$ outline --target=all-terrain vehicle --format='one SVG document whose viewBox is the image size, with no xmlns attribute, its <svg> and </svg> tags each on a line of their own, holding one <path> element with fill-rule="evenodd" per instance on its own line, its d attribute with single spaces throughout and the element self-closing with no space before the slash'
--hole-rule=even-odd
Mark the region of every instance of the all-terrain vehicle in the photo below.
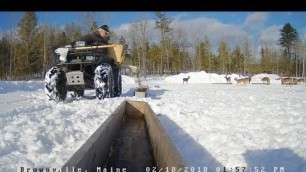
<svg viewBox="0 0 306 172">
<path fill-rule="evenodd" d="M 65 100 L 69 91 L 73 92 L 72 96 L 79 97 L 84 97 L 84 91 L 88 89 L 95 89 L 96 97 L 100 99 L 116 97 L 120 96 L 122 92 L 122 88 L 121 65 L 124 60 L 126 54 L 123 45 L 117 44 L 98 46 L 85 46 L 85 42 L 81 41 L 76 44 L 76 47 L 67 46 L 55 49 L 55 66 L 50 69 L 47 72 L 45 76 L 45 92 L 50 100 L 61 101 Z M 105 53 L 105 49 L 107 49 L 107 54 Z"/>
</svg>

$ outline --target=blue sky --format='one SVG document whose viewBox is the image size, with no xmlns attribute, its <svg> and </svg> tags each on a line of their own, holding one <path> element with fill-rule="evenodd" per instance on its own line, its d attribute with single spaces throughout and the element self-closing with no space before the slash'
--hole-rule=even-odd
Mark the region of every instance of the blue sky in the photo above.
<svg viewBox="0 0 306 172">
<path fill-rule="evenodd" d="M 196 18 L 203 17 L 216 19 L 225 24 L 243 25 L 247 17 L 255 13 L 253 12 L 190 12 L 167 12 L 167 15 L 173 17 L 180 17 L 181 20 L 190 20 Z M 306 16 L 306 12 L 268 12 L 265 21 L 265 26 L 277 25 L 281 25 L 289 22 L 296 28 L 301 32 L 306 26 L 306 22 L 305 18 Z M 96 12 L 97 15 L 104 14 L 110 19 L 108 24 L 112 27 L 118 27 L 123 24 L 134 22 L 138 20 L 143 16 L 149 19 L 154 19 L 154 12 Z M 39 22 L 40 23 L 44 22 L 46 16 L 51 19 L 53 24 L 58 25 L 63 25 L 67 23 L 75 22 L 79 19 L 81 12 L 56 12 L 53 11 L 49 12 L 37 12 L 38 16 Z M 22 15 L 22 12 L 0 12 L 0 21 L 1 25 L 0 28 L 2 31 L 10 28 L 9 23 L 14 23 L 16 24 Z M 16 21 L 10 21 L 13 15 Z M 99 21 L 103 22 L 103 18 Z"/>
<path fill-rule="evenodd" d="M 282 12 L 232 12 L 191 12 L 187 11 L 169 12 L 166 11 L 167 16 L 171 17 L 175 20 L 171 23 L 174 29 L 181 29 L 185 31 L 190 39 L 194 37 L 198 38 L 207 35 L 212 42 L 213 46 L 217 45 L 220 38 L 225 38 L 237 44 L 242 41 L 235 38 L 241 37 L 242 33 L 247 33 L 251 41 L 254 45 L 263 43 L 275 44 L 279 38 L 279 31 L 283 26 L 284 24 L 289 22 L 295 28 L 296 28 L 302 40 L 306 40 L 306 12 L 290 12 L 286 11 Z M 114 12 L 95 12 L 97 21 L 99 25 L 108 24 L 111 30 L 120 33 L 127 30 L 129 25 L 142 19 L 147 19 L 152 29 L 154 27 L 154 21 L 155 17 L 153 11 L 131 12 L 133 11 L 122 12 L 116 11 Z M 86 12 L 57 12 L 53 11 L 47 12 L 43 12 L 37 12 L 38 16 L 38 23 L 41 24 L 47 21 L 51 24 L 57 27 L 61 27 L 68 23 L 82 24 L 82 13 Z M 22 12 L 0 12 L 0 35 L 8 29 L 16 26 L 22 15 Z M 151 39 L 158 37 L 153 35 Z"/>
</svg>

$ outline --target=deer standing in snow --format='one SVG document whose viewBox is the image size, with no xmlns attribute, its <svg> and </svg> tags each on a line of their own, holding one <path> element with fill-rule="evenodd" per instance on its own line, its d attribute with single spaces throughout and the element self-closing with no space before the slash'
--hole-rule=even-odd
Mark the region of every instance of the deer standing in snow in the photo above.
<svg viewBox="0 0 306 172">
<path fill-rule="evenodd" d="M 281 84 L 284 85 L 288 85 L 292 86 L 293 84 L 293 79 L 289 77 L 283 77 L 285 78 L 281 77 L 280 76 L 281 82 Z"/>
<path fill-rule="evenodd" d="M 234 80 L 238 81 L 237 82 L 236 86 L 237 85 L 245 85 L 250 82 L 250 78 L 246 77 L 248 78 L 238 78 L 240 79 L 235 78 Z"/>
<path fill-rule="evenodd" d="M 304 82 L 304 78 L 299 78 L 298 80 L 298 84 L 304 84 L 305 80 Z"/>
<path fill-rule="evenodd" d="M 186 82 L 187 85 L 188 83 L 189 78 L 190 80 L 190 76 L 186 77 L 188 78 L 183 78 L 183 84 Z"/>
<path fill-rule="evenodd" d="M 270 83 L 270 78 L 268 77 L 264 77 L 260 80 L 264 82 L 263 83 L 267 82 L 266 83 L 268 86 Z"/>
<path fill-rule="evenodd" d="M 231 83 L 231 77 L 226 75 L 225 78 L 227 83 Z"/>
</svg>

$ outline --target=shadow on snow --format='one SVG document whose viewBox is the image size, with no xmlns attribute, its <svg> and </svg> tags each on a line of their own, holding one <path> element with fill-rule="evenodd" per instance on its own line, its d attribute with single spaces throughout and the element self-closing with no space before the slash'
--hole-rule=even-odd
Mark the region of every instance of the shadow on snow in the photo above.
<svg viewBox="0 0 306 172">
<path fill-rule="evenodd" d="M 278 149 L 273 149 L 251 150 L 247 150 L 244 155 L 246 161 L 248 165 L 247 169 L 252 169 L 254 170 L 256 166 L 260 172 L 262 167 L 263 167 L 265 172 L 266 171 L 282 171 L 282 169 L 287 172 L 306 172 L 306 161 L 293 152 L 291 149 L 287 148 L 282 148 Z"/>
<path fill-rule="evenodd" d="M 196 168 L 201 167 L 199 168 L 207 167 L 207 171 L 215 171 L 218 167 L 222 169 L 223 165 L 219 162 L 201 145 L 196 141 L 187 133 L 180 127 L 174 122 L 165 115 L 158 115 L 158 117 L 162 125 L 171 139 L 175 144 L 177 148 L 186 161 L 189 167 L 194 167 L 196 172 L 198 169 Z M 202 170 L 203 172 L 203 169 L 199 169 Z"/>
</svg>

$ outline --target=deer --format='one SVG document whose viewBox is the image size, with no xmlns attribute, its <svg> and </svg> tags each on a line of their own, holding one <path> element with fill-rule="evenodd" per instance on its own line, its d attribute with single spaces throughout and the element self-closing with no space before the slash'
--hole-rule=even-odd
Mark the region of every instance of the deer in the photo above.
<svg viewBox="0 0 306 172">
<path fill-rule="evenodd" d="M 226 75 L 225 78 L 227 83 L 231 83 L 231 77 Z"/>
<path fill-rule="evenodd" d="M 293 78 L 292 81 L 293 86 L 294 85 L 298 85 L 298 79 L 297 78 Z"/>
<path fill-rule="evenodd" d="M 279 78 L 281 79 L 281 84 L 284 85 L 288 85 L 292 86 L 293 84 L 293 79 L 289 77 L 283 78 L 284 77 Z"/>
<path fill-rule="evenodd" d="M 298 84 L 304 84 L 305 80 L 304 82 L 304 78 L 299 78 L 298 80 Z"/>
<path fill-rule="evenodd" d="M 250 85 L 252 77 L 252 76 L 246 77 L 248 78 L 248 82 Z"/>
<path fill-rule="evenodd" d="M 190 76 L 186 77 L 188 78 L 183 78 L 183 84 L 186 82 L 187 85 L 188 83 L 189 78 L 190 80 Z"/>
<path fill-rule="evenodd" d="M 245 85 L 250 82 L 250 80 L 247 76 L 247 78 L 239 78 L 241 79 L 234 78 L 236 79 L 233 79 L 237 81 L 237 85 L 240 84 L 241 85 Z"/>
<path fill-rule="evenodd" d="M 267 85 L 270 85 L 270 78 L 268 77 L 264 77 L 260 80 L 263 81 L 264 84 L 266 82 Z"/>
</svg>

